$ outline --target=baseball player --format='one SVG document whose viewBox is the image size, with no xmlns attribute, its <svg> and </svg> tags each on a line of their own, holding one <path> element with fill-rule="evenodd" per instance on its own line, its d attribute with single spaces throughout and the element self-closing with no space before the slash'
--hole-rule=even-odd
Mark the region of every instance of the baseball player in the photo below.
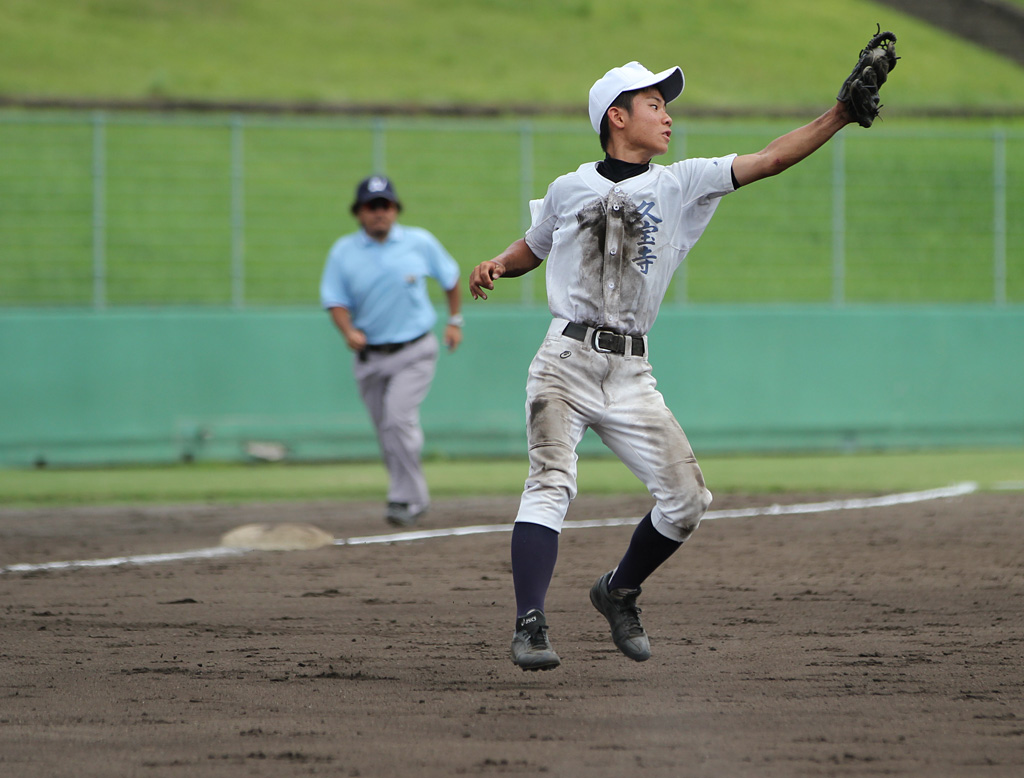
<svg viewBox="0 0 1024 778">
<path fill-rule="evenodd" d="M 446 292 L 449 315 L 443 341 L 453 352 L 462 340 L 458 265 L 435 237 L 425 229 L 397 224 L 402 205 L 389 178 L 374 175 L 359 182 L 351 209 L 362 229 L 337 240 L 329 251 L 321 280 L 320 292 L 322 304 L 354 354 L 353 368 L 359 391 L 372 419 L 389 479 L 385 519 L 394 526 L 405 527 L 415 524 L 429 506 L 429 495 L 420 460 L 424 438 L 419 419 L 419 407 L 430 389 L 440 348 L 432 330 L 437 318 L 426 289 L 426 277 L 435 278 Z"/>
<path fill-rule="evenodd" d="M 482 262 L 472 271 L 469 286 L 472 297 L 486 299 L 497 278 L 521 276 L 546 261 L 546 284 L 552 321 L 528 372 L 526 404 L 530 467 L 512 533 L 511 558 L 517 613 L 511 648 L 511 660 L 523 670 L 548 670 L 561 664 L 549 638 L 544 608 L 557 557 L 559 534 L 568 506 L 577 493 L 576 446 L 590 427 L 648 488 L 656 504 L 638 525 L 618 566 L 598 577 L 590 592 L 591 603 L 607 619 L 615 646 L 630 659 L 641 662 L 652 655 L 637 603 L 642 583 L 692 535 L 712 498 L 686 436 L 665 403 L 652 375 L 647 337 L 673 274 L 707 226 L 724 194 L 777 174 L 810 155 L 856 117 L 842 99 L 816 120 L 779 138 L 757 153 L 688 160 L 661 167 L 650 160 L 667 152 L 674 122 L 666 108 L 684 89 L 684 74 L 678 66 L 654 74 L 636 61 L 608 71 L 589 90 L 589 116 L 606 155 L 602 162 L 589 162 L 552 182 L 543 200 L 531 203 L 532 223 L 526 234 L 494 259 Z"/>
</svg>

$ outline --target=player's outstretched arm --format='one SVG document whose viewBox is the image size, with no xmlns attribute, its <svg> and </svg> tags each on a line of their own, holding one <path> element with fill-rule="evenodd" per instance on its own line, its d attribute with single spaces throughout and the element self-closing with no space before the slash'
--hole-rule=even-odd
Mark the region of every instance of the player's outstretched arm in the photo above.
<svg viewBox="0 0 1024 778">
<path fill-rule="evenodd" d="M 890 31 L 882 31 L 879 25 L 877 32 L 860 53 L 854 69 L 842 84 L 835 105 L 818 119 L 777 139 L 759 153 L 735 157 L 732 170 L 738 184 L 743 185 L 777 174 L 807 157 L 830 139 L 846 124 L 856 122 L 865 127 L 870 127 L 879 114 L 880 104 L 879 90 L 899 59 L 895 51 L 896 35 Z"/>
<path fill-rule="evenodd" d="M 544 259 L 535 256 L 523 238 L 513 243 L 503 252 L 492 260 L 484 261 L 474 268 L 470 276 L 469 287 L 470 293 L 474 299 L 488 299 L 485 290 L 494 290 L 494 281 L 501 277 L 515 277 L 523 275 L 539 266 Z"/>
<path fill-rule="evenodd" d="M 813 121 L 774 140 L 758 153 L 737 156 L 734 160 L 732 169 L 738 184 L 745 185 L 778 174 L 807 157 L 827 142 L 841 129 L 852 121 L 846 106 L 838 101 L 831 109 Z"/>
</svg>

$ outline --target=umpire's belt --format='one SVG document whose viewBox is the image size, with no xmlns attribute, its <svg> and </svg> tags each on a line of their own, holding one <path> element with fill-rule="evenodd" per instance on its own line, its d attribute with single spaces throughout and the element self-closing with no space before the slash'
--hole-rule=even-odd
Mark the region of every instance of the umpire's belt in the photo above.
<svg viewBox="0 0 1024 778">
<path fill-rule="evenodd" d="M 645 355 L 645 345 L 643 337 L 623 335 L 610 330 L 602 329 L 593 329 L 581 324 L 569 322 L 561 333 L 566 336 L 582 342 L 586 342 L 588 330 L 592 332 L 590 339 L 593 349 L 598 352 L 625 355 L 626 351 L 627 340 L 632 340 L 630 354 L 641 357 Z"/>
<path fill-rule="evenodd" d="M 426 332 L 421 335 L 405 342 L 397 343 L 369 344 L 365 345 L 362 352 L 372 352 L 386 354 L 392 354 L 401 350 L 407 346 L 411 345 L 423 339 L 428 333 Z"/>
</svg>

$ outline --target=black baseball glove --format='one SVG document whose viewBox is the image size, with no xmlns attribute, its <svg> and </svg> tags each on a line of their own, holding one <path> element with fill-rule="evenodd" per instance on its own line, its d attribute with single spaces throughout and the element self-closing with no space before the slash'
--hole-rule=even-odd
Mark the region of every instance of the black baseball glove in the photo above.
<svg viewBox="0 0 1024 778">
<path fill-rule="evenodd" d="M 889 73 L 896 65 L 898 58 L 895 52 L 896 35 L 890 31 L 881 31 L 880 24 L 878 33 L 871 38 L 867 45 L 860 53 L 858 62 L 841 87 L 837 99 L 845 104 L 852 118 L 864 127 L 870 127 L 873 121 L 879 114 L 880 104 L 879 90 L 887 79 Z"/>
</svg>

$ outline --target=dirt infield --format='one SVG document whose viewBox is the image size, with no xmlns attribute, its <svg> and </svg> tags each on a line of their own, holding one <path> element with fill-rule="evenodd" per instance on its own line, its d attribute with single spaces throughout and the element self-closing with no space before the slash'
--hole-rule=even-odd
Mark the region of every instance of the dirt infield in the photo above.
<svg viewBox="0 0 1024 778">
<path fill-rule="evenodd" d="M 0 639 L 0 776 L 481 776 L 545 774 L 555 776 L 1024 776 L 1024 495 L 974 494 L 889 508 L 707 521 L 687 546 L 649 581 L 641 601 L 655 656 L 639 665 L 618 654 L 587 597 L 592 581 L 616 563 L 632 530 L 629 526 L 566 530 L 546 612 L 563 666 L 548 673 L 522 673 L 507 658 L 513 614 L 507 532 L 115 567 L 0 573 L 3 630 Z M 341 539 L 387 533 L 376 502 L 0 511 L 0 566 L 184 551 L 214 546 L 234 526 L 255 522 L 308 522 Z M 424 528 L 507 523 L 515 513 L 515 498 L 436 502 Z M 650 507 L 643 497 L 583 498 L 574 503 L 569 519 L 637 516 Z M 716 497 L 715 509 L 824 499 L 822 495 Z"/>
</svg>

